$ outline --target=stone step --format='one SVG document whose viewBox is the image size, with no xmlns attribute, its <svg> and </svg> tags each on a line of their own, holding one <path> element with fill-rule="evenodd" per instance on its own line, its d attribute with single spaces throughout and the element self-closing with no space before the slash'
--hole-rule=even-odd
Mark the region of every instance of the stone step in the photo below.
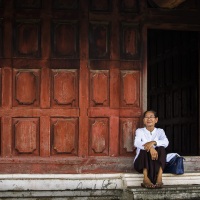
<svg viewBox="0 0 200 200">
<path fill-rule="evenodd" d="M 142 199 L 147 200 L 164 199 L 162 200 L 172 199 L 176 200 L 177 199 L 200 199 L 200 173 L 196 172 L 187 172 L 181 175 L 167 174 L 163 173 L 163 179 L 164 187 L 161 189 L 149 189 L 143 188 L 142 189 L 141 184 L 143 180 L 143 175 L 141 174 L 136 173 L 130 174 L 124 174 L 123 178 L 124 184 L 123 182 L 124 188 L 123 199 L 132 200 Z"/>
<path fill-rule="evenodd" d="M 176 196 L 176 199 L 200 199 L 200 173 L 191 173 L 186 173 L 182 175 L 163 174 L 164 189 L 146 189 L 141 187 L 140 185 L 143 179 L 143 175 L 136 173 L 126 174 L 128 173 L 114 174 L 6 174 L 0 174 L 0 199 L 15 200 L 19 199 L 36 200 L 40 199 L 43 200 L 59 200 L 63 199 L 68 200 L 104 200 L 108 199 L 117 200 L 154 199 L 174 199 Z"/>
<path fill-rule="evenodd" d="M 183 199 L 187 200 L 192 199 L 200 199 L 200 185 L 189 185 L 186 184 L 182 185 L 175 185 L 171 186 L 167 185 L 165 186 L 161 189 L 148 189 L 137 186 L 128 188 L 125 191 L 124 189 L 123 199 L 130 200 L 168 200 L 172 199 L 174 200 Z"/>
<path fill-rule="evenodd" d="M 27 200 L 76 200 L 121 200 L 123 191 L 121 190 L 88 190 L 82 189 L 84 190 L 75 190 L 55 191 L 41 191 L 43 190 L 35 191 L 1 191 L 0 194 L 0 200 Z"/>
<path fill-rule="evenodd" d="M 166 200 L 171 199 L 176 200 L 181 199 L 185 200 L 194 199 L 200 199 L 200 185 L 175 185 L 173 186 L 166 186 L 161 189 L 146 189 L 138 186 L 129 188 L 129 187 L 124 190 L 80 190 L 72 191 L 68 190 L 64 191 L 41 191 L 43 190 L 37 191 L 0 191 L 0 200 L 38 200 L 95 200 L 143 200 L 141 199 L 148 200 Z"/>
<path fill-rule="evenodd" d="M 0 174 L 0 191 L 7 191 L 20 190 L 24 191 L 29 190 L 29 191 L 34 190 L 76 190 L 89 189 L 93 190 L 98 189 L 96 190 L 109 189 L 123 189 L 129 187 L 140 186 L 143 179 L 143 175 L 138 173 L 133 173 L 127 174 L 128 173 L 120 174 L 43 174 L 10 174 L 6 175 Z M 183 175 L 163 174 L 163 181 L 165 185 L 173 185 L 196 184 L 200 184 L 200 173 L 194 172 L 189 173 L 184 173 Z"/>
<path fill-rule="evenodd" d="M 192 173 L 185 173 L 181 175 L 165 174 L 163 174 L 163 181 L 164 185 L 189 185 L 200 184 L 200 173 L 190 172 Z M 132 174 L 124 174 L 123 179 L 124 183 L 124 187 L 135 187 L 140 186 L 143 180 L 143 175 L 141 174 L 136 173 Z"/>
</svg>

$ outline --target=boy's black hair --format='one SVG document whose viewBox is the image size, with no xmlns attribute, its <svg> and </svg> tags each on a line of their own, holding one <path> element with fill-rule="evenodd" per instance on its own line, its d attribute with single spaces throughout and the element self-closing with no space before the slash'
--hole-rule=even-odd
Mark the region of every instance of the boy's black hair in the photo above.
<svg viewBox="0 0 200 200">
<path fill-rule="evenodd" d="M 154 114 L 155 118 L 159 117 L 157 116 L 157 112 L 153 110 L 148 110 L 144 112 L 143 117 L 144 118 L 147 112 L 152 112 Z"/>
</svg>

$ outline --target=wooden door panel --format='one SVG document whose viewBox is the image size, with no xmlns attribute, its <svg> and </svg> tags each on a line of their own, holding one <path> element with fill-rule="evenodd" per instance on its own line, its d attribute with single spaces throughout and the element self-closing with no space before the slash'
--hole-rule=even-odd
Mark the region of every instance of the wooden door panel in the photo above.
<svg viewBox="0 0 200 200">
<path fill-rule="evenodd" d="M 14 69 L 13 72 L 13 89 L 16 89 L 14 90 L 13 91 L 13 105 L 14 107 L 23 106 L 32 106 L 34 107 L 39 106 L 40 85 L 40 70 L 30 69 L 32 70 L 22 69 Z"/>
<path fill-rule="evenodd" d="M 39 156 L 39 118 L 30 118 L 26 117 L 28 118 L 13 118 L 13 136 L 12 134 L 13 142 L 13 155 L 16 156 L 26 155 L 27 156 Z"/>
<path fill-rule="evenodd" d="M 115 133 L 113 132 L 115 129 L 111 130 L 111 123 L 115 122 L 111 120 L 113 115 L 117 117 L 117 110 L 110 107 L 110 104 L 113 99 L 110 93 L 111 82 L 109 77 L 114 75 L 110 69 L 109 71 L 109 64 L 107 65 L 103 62 L 98 62 L 91 63 L 90 78 L 90 82 L 89 86 L 90 90 L 89 92 L 90 98 L 90 107 L 88 108 L 89 128 L 89 156 L 108 156 L 113 153 L 113 137 L 118 138 L 118 129 Z M 114 126 L 118 127 L 118 124 L 113 123 L 112 127 Z M 114 94 L 117 95 L 118 91 Z M 118 78 L 118 73 L 116 74 Z M 116 156 L 116 151 L 115 154 Z"/>
<path fill-rule="evenodd" d="M 139 76 L 139 72 L 134 71 L 130 70 L 131 71 L 121 71 L 121 102 L 120 102 L 122 107 L 130 106 L 139 107 L 139 103 L 140 95 L 139 97 L 140 85 Z"/>
<path fill-rule="evenodd" d="M 89 141 L 97 141 L 101 142 L 100 144 L 95 144 L 101 146 L 100 150 L 101 149 L 105 149 L 103 144 L 102 147 L 102 141 L 109 146 L 107 154 L 101 154 L 104 155 L 112 155 L 112 146 L 116 146 L 117 154 L 125 156 L 132 155 L 134 152 L 133 142 L 134 134 L 136 129 L 139 125 L 139 118 L 130 118 L 130 116 L 138 115 L 139 108 L 139 98 L 140 100 L 139 91 L 140 86 L 139 75 L 139 71 L 131 70 L 122 70 L 115 73 L 111 70 L 91 70 L 90 75 L 92 81 L 90 83 L 90 89 L 94 89 L 97 94 L 95 100 L 94 92 L 90 92 L 90 96 L 91 100 L 94 100 L 90 104 L 88 115 L 89 117 L 93 117 L 93 121 L 89 123 L 97 126 L 99 130 L 98 137 L 102 139 L 98 140 L 93 140 L 90 137 Z M 101 131 L 100 125 L 95 120 L 99 121 L 99 117 L 104 117 L 107 116 L 108 124 L 107 135 L 104 134 L 105 131 Z M 111 97 L 110 102 L 115 101 L 115 98 L 119 98 L 117 99 L 120 100 L 121 106 L 120 112 L 117 108 L 113 108 L 107 104 L 102 104 L 108 99 L 109 101 L 109 96 Z M 109 82 L 107 77 L 110 75 L 112 77 L 120 83 L 115 85 L 115 96 L 112 96 L 110 88 L 112 84 L 111 83 L 111 78 Z M 138 111 L 134 113 L 133 108 L 138 108 Z M 103 103 L 100 104 L 93 104 L 98 101 Z M 109 138 L 109 143 L 107 142 L 106 138 Z M 93 151 L 93 156 L 95 150 L 91 147 Z M 91 137 L 94 135 L 91 131 Z M 113 126 L 117 128 L 113 130 Z M 118 120 L 114 120 L 115 117 Z M 116 143 L 116 137 L 118 141 Z M 96 64 L 96 69 L 98 66 Z M 97 96 L 100 95 L 101 97 Z M 92 127 L 92 125 L 89 126 Z"/>
<path fill-rule="evenodd" d="M 78 124 L 78 118 L 51 118 L 51 154 L 54 155 L 63 155 L 67 156 L 72 155 L 77 156 L 78 150 L 78 128 L 77 130 Z"/>
<path fill-rule="evenodd" d="M 92 156 L 108 156 L 109 154 L 109 122 L 108 118 L 90 118 L 89 121 L 90 130 L 88 131 L 90 132 L 89 139 L 89 155 Z"/>
<path fill-rule="evenodd" d="M 76 21 L 56 20 L 55 19 L 52 23 L 52 57 L 59 58 L 78 58 L 79 56 L 79 39 L 78 22 Z"/>
<path fill-rule="evenodd" d="M 89 49 L 89 55 L 91 59 L 108 59 L 110 56 L 110 26 L 109 22 L 100 22 L 102 23 L 96 22 L 90 22 L 90 26 Z"/>
<path fill-rule="evenodd" d="M 139 119 L 137 118 L 120 118 L 120 151 L 120 155 L 128 155 L 128 154 L 132 155 L 135 149 L 133 143 L 135 136 L 135 132 L 137 128 L 139 125 Z"/>
<path fill-rule="evenodd" d="M 120 47 L 121 53 L 121 58 L 124 59 L 128 60 L 129 59 L 135 59 L 139 58 L 139 44 L 140 40 L 139 29 L 137 25 L 130 23 L 123 23 L 125 22 L 121 23 L 121 27 L 120 32 L 121 32 L 120 36 L 121 42 L 120 40 L 121 45 L 121 49 Z"/>
<path fill-rule="evenodd" d="M 78 74 L 77 70 L 72 70 L 56 69 L 52 69 L 51 72 L 52 77 L 51 82 L 52 82 L 51 95 L 51 106 L 54 107 L 62 106 L 69 107 L 77 107 L 78 105 Z"/>
<path fill-rule="evenodd" d="M 103 107 L 108 106 L 109 106 L 110 102 L 109 101 L 109 91 L 110 86 L 109 81 L 109 71 L 107 70 L 91 70 L 90 73 L 90 105 L 94 107 L 99 106 Z"/>
<path fill-rule="evenodd" d="M 14 56 L 19 57 L 31 57 L 36 58 L 41 56 L 41 32 L 40 25 L 41 27 L 40 20 L 29 19 L 31 20 L 16 20 L 14 26 Z"/>
</svg>

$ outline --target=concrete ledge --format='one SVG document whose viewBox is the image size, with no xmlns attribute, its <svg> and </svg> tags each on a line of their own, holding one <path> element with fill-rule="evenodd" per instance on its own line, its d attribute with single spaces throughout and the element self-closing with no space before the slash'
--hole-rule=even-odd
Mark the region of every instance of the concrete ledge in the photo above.
<svg viewBox="0 0 200 200">
<path fill-rule="evenodd" d="M 138 173 L 134 173 L 126 174 L 128 173 L 120 174 L 16 174 L 0 175 L 0 191 L 20 191 L 33 190 L 37 191 L 41 190 L 46 191 L 53 190 L 51 191 L 72 190 L 82 190 L 87 189 L 91 190 L 118 189 L 124 189 L 128 187 L 135 187 L 140 185 L 143 179 L 143 175 Z M 200 173 L 186 173 L 182 175 L 163 174 L 163 179 L 164 185 L 177 185 L 200 184 Z"/>
<path fill-rule="evenodd" d="M 200 199 L 200 173 L 186 173 L 182 175 L 163 174 L 164 188 L 151 190 L 143 188 L 140 185 L 143 179 L 143 175 L 136 173 L 129 174 L 127 173 L 123 173 L 119 174 L 9 174 L 0 175 L 0 199 L 5 199 L 11 200 L 24 199 L 35 200 L 39 198 L 47 200 L 49 199 L 58 200 L 63 199 L 70 200 L 74 199 L 79 200 L 97 200 L 116 199 L 114 200 L 156 199 Z"/>
<path fill-rule="evenodd" d="M 163 181 L 164 185 L 177 185 L 200 184 L 200 173 L 186 173 L 182 175 L 164 174 L 163 175 Z M 124 187 L 133 187 L 140 186 L 143 180 L 143 175 L 141 174 L 136 173 L 134 174 L 124 174 L 123 178 L 124 182 Z"/>
<path fill-rule="evenodd" d="M 99 200 L 100 199 L 104 200 L 107 199 L 121 199 L 122 193 L 124 191 L 120 190 L 76 190 L 56 191 L 43 191 L 39 190 L 41 191 L 6 191 L 0 192 L 0 199 L 15 199 L 15 200 L 19 198 L 20 199 L 26 199 L 31 200 L 36 199 L 38 200 L 38 198 L 47 200 L 48 199 L 70 199 L 70 200 L 74 198 L 75 199 L 82 199 L 80 200 L 87 199 L 91 199 L 89 198 L 95 199 L 95 198 Z"/>
<path fill-rule="evenodd" d="M 184 168 L 186 173 L 189 172 L 200 172 L 200 156 L 183 156 L 185 159 L 184 164 Z"/>
<path fill-rule="evenodd" d="M 53 190 L 53 191 L 60 190 L 58 191 L 67 190 L 82 190 L 91 189 L 89 190 L 122 189 L 123 187 L 123 183 L 122 178 L 123 174 L 57 174 L 20 174 L 9 174 L 7 175 L 0 175 L 0 191 L 22 191 L 31 190 L 40 191 L 38 190 L 46 191 Z"/>
<path fill-rule="evenodd" d="M 165 186 L 164 188 L 160 189 L 147 189 L 140 187 L 136 187 L 127 189 L 125 192 L 124 196 L 129 197 L 126 199 L 142 200 L 140 199 L 151 200 L 157 200 L 161 199 L 166 200 L 171 199 L 175 200 L 182 199 L 188 199 L 186 200 L 193 199 L 200 199 L 200 185 L 177 185 L 173 186 Z"/>
</svg>

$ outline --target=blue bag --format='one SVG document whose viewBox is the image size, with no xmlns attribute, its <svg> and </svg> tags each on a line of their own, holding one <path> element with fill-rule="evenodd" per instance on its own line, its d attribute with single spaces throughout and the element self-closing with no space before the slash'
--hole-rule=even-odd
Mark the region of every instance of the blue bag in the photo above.
<svg viewBox="0 0 200 200">
<path fill-rule="evenodd" d="M 164 173 L 170 173 L 180 175 L 180 174 L 184 174 L 184 165 L 183 160 L 184 162 L 185 158 L 181 156 L 180 157 L 177 153 L 174 157 L 169 160 L 169 162 L 166 162 L 165 169 L 164 168 Z"/>
</svg>

